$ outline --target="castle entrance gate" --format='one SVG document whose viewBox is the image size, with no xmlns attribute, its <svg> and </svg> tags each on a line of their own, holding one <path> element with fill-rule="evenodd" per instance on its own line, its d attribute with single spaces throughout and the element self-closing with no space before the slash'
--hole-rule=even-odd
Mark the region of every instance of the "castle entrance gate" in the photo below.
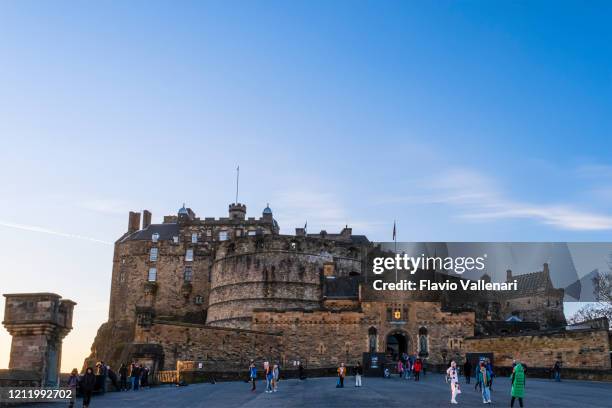
<svg viewBox="0 0 612 408">
<path fill-rule="evenodd" d="M 406 333 L 400 330 L 395 330 L 388 334 L 386 340 L 386 350 L 387 354 L 391 354 L 393 356 L 393 360 L 397 360 L 403 353 L 408 353 L 409 347 L 409 338 Z"/>
</svg>

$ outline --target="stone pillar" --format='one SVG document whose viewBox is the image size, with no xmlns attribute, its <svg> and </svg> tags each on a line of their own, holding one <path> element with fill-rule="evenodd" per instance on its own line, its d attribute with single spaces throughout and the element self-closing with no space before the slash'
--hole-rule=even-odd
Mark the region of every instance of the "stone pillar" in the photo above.
<svg viewBox="0 0 612 408">
<path fill-rule="evenodd" d="M 72 328 L 72 319 L 75 302 L 65 299 L 61 299 L 59 295 L 51 293 L 27 293 L 23 294 L 5 294 L 6 304 L 3 324 L 12 336 L 9 370 L 23 370 L 35 372 L 40 380 L 41 386 L 59 386 L 59 380 L 62 345 L 62 341 Z"/>
</svg>

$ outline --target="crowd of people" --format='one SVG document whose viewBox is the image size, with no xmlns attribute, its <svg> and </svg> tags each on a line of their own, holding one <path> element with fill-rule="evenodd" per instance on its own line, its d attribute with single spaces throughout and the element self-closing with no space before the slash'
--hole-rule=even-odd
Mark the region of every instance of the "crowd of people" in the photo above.
<svg viewBox="0 0 612 408">
<path fill-rule="evenodd" d="M 140 389 L 149 387 L 150 368 L 141 364 L 133 363 L 129 365 L 122 364 L 117 373 L 108 365 L 102 361 L 95 364 L 95 369 L 88 366 L 82 376 L 75 367 L 68 379 L 68 386 L 72 391 L 73 399 L 70 401 L 69 408 L 73 408 L 75 403 L 75 397 L 79 390 L 83 397 L 83 408 L 89 407 L 94 392 L 98 392 L 102 394 L 106 393 L 109 380 L 115 391 L 123 391 L 132 390 L 137 391 Z"/>
</svg>

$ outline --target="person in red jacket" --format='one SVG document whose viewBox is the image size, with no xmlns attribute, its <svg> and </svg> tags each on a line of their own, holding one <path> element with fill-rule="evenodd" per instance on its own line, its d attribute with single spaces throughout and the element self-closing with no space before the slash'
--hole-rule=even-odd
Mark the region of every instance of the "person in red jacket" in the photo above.
<svg viewBox="0 0 612 408">
<path fill-rule="evenodd" d="M 415 381 L 419 381 L 420 377 L 420 373 L 422 369 L 422 363 L 420 359 L 417 359 L 414 364 L 414 369 Z"/>
</svg>

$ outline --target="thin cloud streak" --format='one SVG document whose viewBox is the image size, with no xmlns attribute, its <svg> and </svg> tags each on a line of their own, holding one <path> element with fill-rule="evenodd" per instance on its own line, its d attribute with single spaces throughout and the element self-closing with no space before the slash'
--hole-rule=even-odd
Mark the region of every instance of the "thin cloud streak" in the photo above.
<svg viewBox="0 0 612 408">
<path fill-rule="evenodd" d="M 41 227 L 14 223 L 0 220 L 0 226 L 16 229 L 24 231 L 42 233 L 61 237 L 82 240 L 108 245 L 112 245 L 114 243 L 90 237 L 83 236 L 75 234 L 61 232 L 48 229 Z"/>
<path fill-rule="evenodd" d="M 540 223 L 561 229 L 579 231 L 593 231 L 612 230 L 612 215 L 597 213 L 576 208 L 569 204 L 552 203 L 548 204 L 539 204 L 513 200 L 509 199 L 495 187 L 498 183 L 478 172 L 463 168 L 456 168 L 443 173 L 423 184 L 416 186 L 420 191 L 409 197 L 390 197 L 378 201 L 379 205 L 396 203 L 414 205 L 444 205 L 457 208 L 459 218 L 475 220 L 518 219 L 530 219 Z"/>
</svg>

